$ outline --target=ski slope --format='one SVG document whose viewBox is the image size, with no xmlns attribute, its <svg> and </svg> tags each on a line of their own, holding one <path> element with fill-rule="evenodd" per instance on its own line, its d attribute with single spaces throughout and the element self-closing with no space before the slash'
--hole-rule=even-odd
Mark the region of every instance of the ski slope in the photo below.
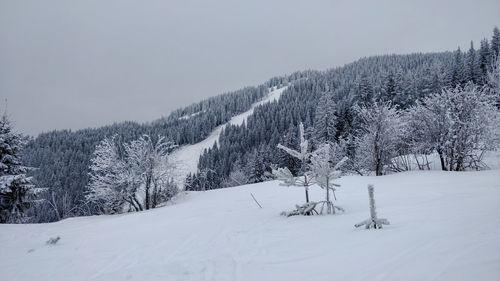
<svg viewBox="0 0 500 281">
<path fill-rule="evenodd" d="M 249 116 L 253 114 L 255 108 L 260 105 L 279 100 L 282 93 L 288 86 L 279 88 L 273 87 L 266 97 L 265 97 L 260 101 L 253 104 L 250 109 L 243 113 L 233 117 L 226 123 L 216 128 L 207 138 L 200 142 L 192 145 L 185 145 L 174 151 L 171 155 L 170 159 L 177 167 L 174 174 L 174 179 L 177 184 L 181 186 L 184 184 L 185 177 L 190 173 L 196 173 L 199 159 L 204 150 L 212 147 L 217 142 L 222 131 L 228 124 L 235 125 L 241 125 Z"/>
<path fill-rule="evenodd" d="M 455 280 L 500 280 L 500 169 L 476 172 L 415 171 L 380 177 L 347 176 L 337 182 L 343 185 L 337 191 L 338 205 L 346 209 L 346 213 L 337 215 L 287 218 L 279 216 L 280 212 L 304 201 L 304 189 L 281 187 L 276 181 L 204 192 L 182 193 L 173 205 L 143 212 L 118 215 L 73 218 L 54 223 L 33 225 L 0 225 L 0 280 L 218 280 L 285 280 L 289 281 L 348 280 Z M 356 229 L 353 225 L 369 217 L 367 183 L 375 183 L 375 197 L 379 217 L 387 218 L 392 224 L 381 230 Z M 311 200 L 322 200 L 324 191 L 316 187 L 311 187 Z M 61 236 L 57 244 L 50 246 L 45 244 L 48 238 Z M 253 193 L 264 209 L 259 209 L 249 193 Z"/>
</svg>

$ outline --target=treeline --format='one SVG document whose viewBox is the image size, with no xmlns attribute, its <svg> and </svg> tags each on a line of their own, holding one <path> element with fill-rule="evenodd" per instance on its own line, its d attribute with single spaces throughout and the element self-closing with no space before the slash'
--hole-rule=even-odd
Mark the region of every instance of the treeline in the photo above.
<svg viewBox="0 0 500 281">
<path fill-rule="evenodd" d="M 483 39 L 477 51 L 471 41 L 470 50 L 463 52 L 459 48 L 454 52 L 427 54 L 389 55 L 364 58 L 351 64 L 324 72 L 315 73 L 306 79 L 295 82 L 283 93 L 279 101 L 259 106 L 249 118 L 247 124 L 226 127 L 219 140 L 219 145 L 207 150 L 199 159 L 199 173 L 186 177 L 186 188 L 192 190 L 223 187 L 268 180 L 274 166 L 287 167 L 295 174 L 299 171 L 296 160 L 277 148 L 278 143 L 297 149 L 298 125 L 302 122 L 306 129 L 306 135 L 313 143 L 311 149 L 315 150 L 316 143 L 344 141 L 349 157 L 355 159 L 356 139 L 361 134 L 363 122 L 356 107 L 369 106 L 376 102 L 388 102 L 398 110 L 406 110 L 433 94 L 441 93 L 445 89 L 464 88 L 469 82 L 479 87 L 493 87 L 488 83 L 489 77 L 500 49 L 500 31 L 495 27 L 492 40 Z M 331 111 L 335 117 L 334 134 L 320 140 L 313 132 L 319 127 L 317 109 L 323 107 L 321 111 Z M 328 93 L 329 98 L 320 100 L 324 93 Z M 325 104 L 330 97 L 330 107 Z"/>
</svg>

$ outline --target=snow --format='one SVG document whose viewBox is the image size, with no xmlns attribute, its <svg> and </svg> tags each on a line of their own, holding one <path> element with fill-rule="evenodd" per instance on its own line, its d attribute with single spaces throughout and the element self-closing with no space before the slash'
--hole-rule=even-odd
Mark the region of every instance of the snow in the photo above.
<svg viewBox="0 0 500 281">
<path fill-rule="evenodd" d="M 302 188 L 280 186 L 276 181 L 211 191 L 182 193 L 171 206 L 142 212 L 118 215 L 73 218 L 50 224 L 20 225 L 0 225 L 0 280 L 251 280 L 456 280 L 500 280 L 500 170 L 466 172 L 414 171 L 379 177 L 348 176 L 337 180 L 342 186 L 337 189 L 337 203 L 347 211 L 336 215 L 286 218 L 278 215 L 281 211 L 293 209 L 295 203 L 304 203 L 304 192 Z M 353 224 L 369 217 L 367 183 L 375 184 L 375 197 L 378 215 L 387 219 L 392 223 L 381 230 L 356 229 Z M 311 200 L 322 200 L 325 192 L 314 185 L 310 190 Z M 55 245 L 46 245 L 46 241 L 57 236 L 61 238 Z M 259 208 L 249 193 L 254 195 L 263 208 Z"/>
<path fill-rule="evenodd" d="M 278 100 L 283 92 L 288 86 L 279 88 L 273 87 L 268 95 L 260 101 L 253 104 L 249 110 L 233 117 L 226 123 L 216 128 L 207 138 L 200 142 L 192 145 L 186 145 L 181 147 L 173 152 L 170 157 L 171 161 L 177 165 L 176 174 L 174 175 L 174 179 L 178 185 L 183 185 L 186 176 L 190 173 L 196 173 L 198 169 L 198 165 L 199 157 L 205 149 L 211 148 L 217 142 L 222 131 L 228 124 L 235 125 L 241 125 L 249 116 L 253 114 L 255 108 L 260 105 Z"/>
<path fill-rule="evenodd" d="M 185 115 L 178 118 L 178 120 L 187 120 L 200 114 L 206 111 L 203 111 L 205 110 L 197 112 L 196 112 L 189 115 Z"/>
</svg>

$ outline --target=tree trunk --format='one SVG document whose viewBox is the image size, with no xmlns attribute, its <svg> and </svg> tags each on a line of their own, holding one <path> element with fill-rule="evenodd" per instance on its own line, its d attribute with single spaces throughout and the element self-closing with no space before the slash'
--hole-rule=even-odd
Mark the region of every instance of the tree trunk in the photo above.
<svg viewBox="0 0 500 281">
<path fill-rule="evenodd" d="M 139 209 L 139 211 L 143 211 L 142 205 L 141 205 L 135 196 L 133 196 L 132 200 L 136 203 Z"/>
<path fill-rule="evenodd" d="M 440 158 L 441 167 L 443 171 L 447 171 L 447 170 L 444 158 L 443 153 L 441 149 L 437 149 L 438 154 Z"/>
<path fill-rule="evenodd" d="M 149 174 L 146 179 L 145 194 L 145 207 L 147 211 L 150 207 L 150 193 L 151 181 L 151 177 Z"/>
<path fill-rule="evenodd" d="M 381 176 L 382 174 L 382 164 L 380 159 L 377 159 L 376 162 L 376 176 Z"/>
</svg>

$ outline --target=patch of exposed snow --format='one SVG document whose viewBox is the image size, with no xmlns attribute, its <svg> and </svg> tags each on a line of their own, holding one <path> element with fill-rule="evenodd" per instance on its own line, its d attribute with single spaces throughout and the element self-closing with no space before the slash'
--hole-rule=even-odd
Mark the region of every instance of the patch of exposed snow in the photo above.
<svg viewBox="0 0 500 281">
<path fill-rule="evenodd" d="M 186 176 L 190 173 L 196 173 L 198 165 L 199 157 L 205 150 L 211 148 L 217 142 L 222 131 L 228 124 L 235 125 L 240 125 L 247 120 L 249 116 L 253 114 L 255 108 L 260 105 L 278 100 L 283 92 L 288 86 L 277 89 L 275 86 L 270 93 L 260 101 L 253 104 L 249 110 L 233 117 L 226 123 L 216 128 L 207 138 L 200 142 L 192 145 L 185 145 L 174 151 L 170 157 L 171 161 L 177 165 L 174 177 L 175 182 L 180 186 L 182 186 Z"/>
<path fill-rule="evenodd" d="M 180 120 L 187 120 L 200 114 L 206 111 L 200 111 L 189 115 L 185 115 L 178 118 Z"/>
</svg>

